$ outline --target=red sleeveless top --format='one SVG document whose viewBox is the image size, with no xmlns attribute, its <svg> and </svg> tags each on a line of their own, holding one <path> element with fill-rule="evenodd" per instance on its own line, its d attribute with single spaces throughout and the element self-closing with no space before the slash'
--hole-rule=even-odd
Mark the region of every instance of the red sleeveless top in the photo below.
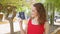
<svg viewBox="0 0 60 34">
<path fill-rule="evenodd" d="M 27 34 L 43 34 L 45 30 L 44 28 L 44 24 L 40 25 L 33 25 L 31 21 L 32 20 L 29 20 L 28 25 L 28 29 Z"/>
</svg>

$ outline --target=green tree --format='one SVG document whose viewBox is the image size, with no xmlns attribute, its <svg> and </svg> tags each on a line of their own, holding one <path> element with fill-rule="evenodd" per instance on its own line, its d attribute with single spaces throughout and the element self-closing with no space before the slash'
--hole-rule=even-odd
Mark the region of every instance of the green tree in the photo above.
<svg viewBox="0 0 60 34">
<path fill-rule="evenodd" d="M 60 13 L 60 0 L 46 0 L 45 3 L 45 7 L 47 3 L 48 7 L 47 5 L 47 12 L 51 11 L 49 12 L 51 12 L 50 19 L 52 25 L 54 21 L 54 16 L 56 8 L 58 13 L 59 11 Z"/>
<path fill-rule="evenodd" d="M 56 10 L 56 7 L 59 11 L 60 9 L 60 0 L 46 0 L 45 4 L 46 3 L 52 3 L 54 6 Z"/>
</svg>

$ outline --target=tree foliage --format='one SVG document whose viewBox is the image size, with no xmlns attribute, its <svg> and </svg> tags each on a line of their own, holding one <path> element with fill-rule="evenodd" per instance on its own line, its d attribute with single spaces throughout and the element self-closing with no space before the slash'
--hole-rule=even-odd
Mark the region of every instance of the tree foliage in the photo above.
<svg viewBox="0 0 60 34">
<path fill-rule="evenodd" d="M 29 8 L 30 8 L 30 6 L 32 2 L 32 0 L 0 0 L 0 3 L 4 5 L 2 6 L 5 6 L 9 4 L 13 6 L 16 6 L 17 8 L 17 10 L 22 11 L 23 8 L 21 7 L 25 6 Z M 35 0 L 36 2 L 40 2 L 40 0 Z"/>
<path fill-rule="evenodd" d="M 46 3 L 52 3 L 56 9 L 57 8 L 59 11 L 60 9 L 60 0 L 46 0 Z"/>
</svg>

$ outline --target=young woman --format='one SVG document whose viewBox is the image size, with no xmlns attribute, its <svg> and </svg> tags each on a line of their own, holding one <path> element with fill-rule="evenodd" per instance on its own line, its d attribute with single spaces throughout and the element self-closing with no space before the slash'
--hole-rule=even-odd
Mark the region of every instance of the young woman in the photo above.
<svg viewBox="0 0 60 34">
<path fill-rule="evenodd" d="M 30 19 L 28 21 L 27 25 L 26 30 L 23 30 L 22 25 L 22 19 L 20 19 L 20 24 L 19 22 L 20 26 L 21 32 L 20 30 L 21 34 L 48 34 L 49 26 L 46 20 L 46 12 L 44 7 L 43 4 L 39 3 L 35 3 L 32 7 L 32 10 Z M 45 28 L 45 26 L 46 26 L 46 27 Z M 48 27 L 47 28 L 47 26 L 48 26 Z"/>
</svg>

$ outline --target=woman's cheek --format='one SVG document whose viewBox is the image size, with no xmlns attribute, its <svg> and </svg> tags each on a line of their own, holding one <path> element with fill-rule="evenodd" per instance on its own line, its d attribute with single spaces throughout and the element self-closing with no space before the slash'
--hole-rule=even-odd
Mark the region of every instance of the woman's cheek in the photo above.
<svg viewBox="0 0 60 34">
<path fill-rule="evenodd" d="M 34 14 L 32 12 L 31 17 L 34 17 Z"/>
</svg>

